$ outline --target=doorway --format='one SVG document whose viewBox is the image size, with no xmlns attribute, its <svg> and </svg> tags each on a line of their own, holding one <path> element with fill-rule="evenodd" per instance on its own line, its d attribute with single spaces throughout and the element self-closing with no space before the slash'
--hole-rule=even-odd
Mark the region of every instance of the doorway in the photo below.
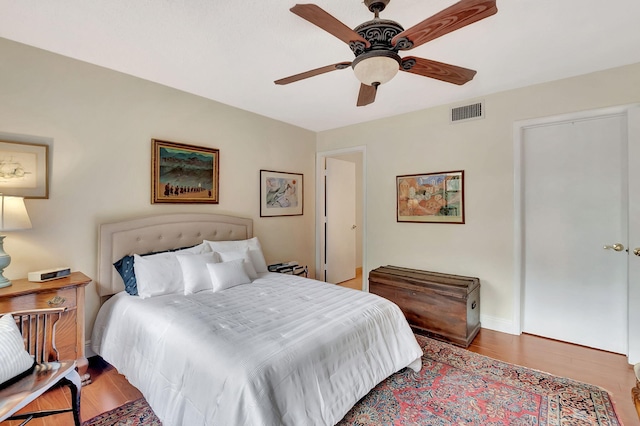
<svg viewBox="0 0 640 426">
<path fill-rule="evenodd" d="M 355 219 L 354 223 L 345 224 L 346 228 L 337 235 L 351 236 L 355 254 L 350 278 L 356 277 L 360 281 L 354 285 L 359 289 L 366 289 L 366 284 L 362 277 L 365 260 L 365 216 L 364 212 L 365 198 L 365 147 L 355 147 L 342 150 L 317 153 L 316 177 L 316 279 L 336 283 L 336 279 L 340 281 L 331 270 L 331 263 L 336 264 L 336 258 L 331 259 L 332 255 L 337 253 L 344 241 L 337 242 L 337 249 L 335 237 L 328 239 L 327 224 L 327 214 L 336 214 L 329 211 L 338 204 L 346 201 L 338 199 L 339 195 L 332 192 L 326 178 L 327 163 L 338 165 L 351 166 L 355 175 L 355 195 L 350 196 L 351 206 L 355 211 Z"/>
<path fill-rule="evenodd" d="M 520 331 L 628 355 L 634 338 L 630 332 L 631 284 L 638 280 L 630 266 L 629 243 L 637 242 L 639 236 L 633 235 L 631 223 L 637 219 L 629 215 L 629 207 L 637 196 L 629 190 L 629 170 L 638 166 L 628 153 L 629 145 L 638 143 L 629 133 L 630 106 L 516 123 L 515 147 L 516 193 L 516 258 L 515 321 Z"/>
</svg>

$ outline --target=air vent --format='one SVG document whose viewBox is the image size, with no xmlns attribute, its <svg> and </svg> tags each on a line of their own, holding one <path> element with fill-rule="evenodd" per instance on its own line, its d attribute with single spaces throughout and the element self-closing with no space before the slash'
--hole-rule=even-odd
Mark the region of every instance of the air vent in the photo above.
<svg viewBox="0 0 640 426">
<path fill-rule="evenodd" d="M 450 113 L 450 122 L 454 123 L 484 118 L 484 102 L 479 102 L 477 103 L 451 108 Z"/>
</svg>

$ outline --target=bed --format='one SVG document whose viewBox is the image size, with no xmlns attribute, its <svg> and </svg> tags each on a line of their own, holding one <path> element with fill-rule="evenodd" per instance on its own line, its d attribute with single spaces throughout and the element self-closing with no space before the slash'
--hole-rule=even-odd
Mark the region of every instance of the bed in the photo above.
<svg viewBox="0 0 640 426">
<path fill-rule="evenodd" d="M 92 335 L 92 349 L 112 365 L 140 390 L 164 425 L 332 425 L 340 421 L 353 405 L 386 377 L 406 367 L 419 372 L 422 352 L 402 313 L 397 306 L 375 295 L 296 276 L 269 272 L 252 256 L 262 249 L 253 234 L 252 219 L 210 214 L 171 214 L 100 225 L 97 291 L 106 299 L 97 316 Z M 133 296 L 125 291 L 125 283 L 112 265 L 128 256 L 202 245 L 208 248 L 253 245 L 239 262 L 246 268 L 250 258 L 254 260 L 256 276 L 250 282 L 214 290 L 210 287 L 192 292 Z M 219 283 L 216 271 L 236 267 L 239 260 L 221 261 L 207 266 L 214 287 Z M 167 254 L 192 262 L 198 256 L 209 258 L 205 253 Z M 185 288 L 190 271 L 181 263 Z M 220 258 L 230 255 L 219 248 L 211 251 Z M 147 267 L 140 261 L 141 271 Z"/>
</svg>

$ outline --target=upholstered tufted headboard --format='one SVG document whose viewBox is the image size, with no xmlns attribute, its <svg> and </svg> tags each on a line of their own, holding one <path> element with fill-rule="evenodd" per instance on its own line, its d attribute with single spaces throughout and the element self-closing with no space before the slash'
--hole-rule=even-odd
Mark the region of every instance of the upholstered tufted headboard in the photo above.
<svg viewBox="0 0 640 426">
<path fill-rule="evenodd" d="M 108 296 L 124 290 L 124 285 L 120 276 L 113 267 L 113 263 L 124 256 L 136 253 L 141 254 L 196 245 L 205 240 L 241 240 L 253 237 L 253 223 L 251 219 L 223 215 L 209 214 L 185 213 L 152 216 L 112 223 L 102 224 L 99 229 L 98 270 L 98 277 L 97 286 L 100 296 Z"/>
</svg>

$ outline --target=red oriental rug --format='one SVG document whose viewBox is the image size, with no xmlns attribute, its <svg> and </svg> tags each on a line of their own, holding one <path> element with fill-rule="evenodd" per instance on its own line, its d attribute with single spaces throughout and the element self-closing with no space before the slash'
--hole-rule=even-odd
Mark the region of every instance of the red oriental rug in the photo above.
<svg viewBox="0 0 640 426">
<path fill-rule="evenodd" d="M 607 391 L 596 386 L 506 363 L 422 336 L 415 335 L 424 352 L 422 370 L 418 373 L 405 369 L 391 376 L 377 386 L 357 404 L 352 409 L 339 424 L 340 426 L 407 425 L 585 425 L 621 425 Z"/>
<path fill-rule="evenodd" d="M 534 425 L 539 426 L 562 425 L 621 425 L 607 391 L 594 385 L 587 384 L 495 360 L 445 343 L 417 335 L 417 339 L 424 351 L 422 370 L 418 373 L 405 369 L 389 377 L 356 404 L 338 425 L 343 426 L 419 425 Z M 140 426 L 157 426 L 161 424 L 143 398 L 125 405 L 85 422 L 83 426 L 110 426 L 117 425 Z"/>
<path fill-rule="evenodd" d="M 127 403 L 110 411 L 99 415 L 83 423 L 83 426 L 162 426 L 162 424 L 150 407 L 144 398 Z"/>
</svg>

